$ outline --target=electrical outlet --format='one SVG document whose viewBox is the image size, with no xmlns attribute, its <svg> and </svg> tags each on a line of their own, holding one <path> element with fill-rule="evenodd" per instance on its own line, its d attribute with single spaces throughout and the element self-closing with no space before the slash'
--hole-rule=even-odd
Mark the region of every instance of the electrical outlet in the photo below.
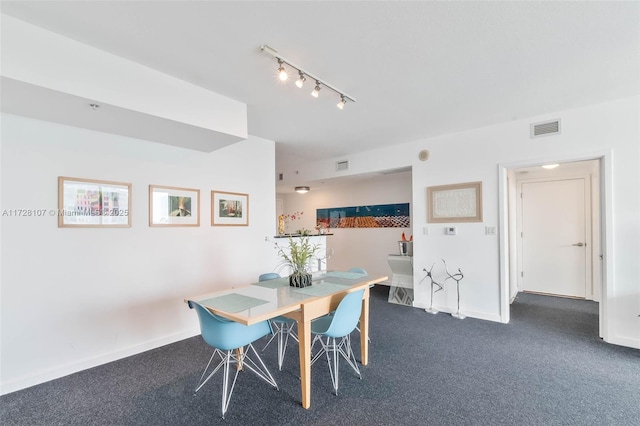
<svg viewBox="0 0 640 426">
<path fill-rule="evenodd" d="M 457 235 L 457 229 L 454 225 L 454 227 L 446 227 L 445 230 L 445 234 L 448 235 Z"/>
<path fill-rule="evenodd" d="M 494 226 L 486 226 L 485 229 L 485 235 L 496 235 L 496 227 Z"/>
<path fill-rule="evenodd" d="M 424 226 L 423 229 L 423 234 L 425 235 L 429 235 L 429 228 L 428 226 Z"/>
</svg>

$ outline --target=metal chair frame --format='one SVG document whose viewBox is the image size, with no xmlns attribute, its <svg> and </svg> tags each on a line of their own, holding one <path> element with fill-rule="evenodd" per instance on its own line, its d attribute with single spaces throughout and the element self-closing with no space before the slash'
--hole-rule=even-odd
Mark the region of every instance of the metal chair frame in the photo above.
<svg viewBox="0 0 640 426">
<path fill-rule="evenodd" d="M 295 321 L 284 317 L 277 317 L 270 320 L 272 327 L 274 331 L 271 337 L 264 346 L 261 351 L 262 353 L 268 347 L 275 338 L 277 338 L 278 346 L 278 367 L 281 372 L 288 343 L 289 335 L 297 342 L 299 342 L 298 337 L 294 330 L 296 323 Z M 259 279 L 260 282 L 281 278 L 279 274 L 275 273 L 260 274 Z"/>
<path fill-rule="evenodd" d="M 248 344 L 247 346 L 233 350 L 222 351 L 214 347 L 214 351 L 202 374 L 194 392 L 194 396 L 214 375 L 223 366 L 222 416 L 224 420 L 239 372 L 243 369 L 246 368 L 253 372 L 259 377 L 279 390 L 278 386 L 274 379 L 268 370 L 252 344 Z M 204 380 L 203 379 L 216 355 L 220 356 L 220 361 Z M 235 374 L 229 390 L 230 377 L 232 370 L 231 365 L 236 364 Z M 249 357 L 249 350 L 251 350 L 261 365 L 258 365 L 255 361 Z"/>
<path fill-rule="evenodd" d="M 189 301 L 188 306 L 196 311 L 198 315 L 203 339 L 214 351 L 201 375 L 194 391 L 194 396 L 213 377 L 216 372 L 222 368 L 223 372 L 222 415 L 224 420 L 233 393 L 239 372 L 245 368 L 253 372 L 260 378 L 279 390 L 276 382 L 252 344 L 252 343 L 273 331 L 268 320 L 250 326 L 246 326 L 211 313 L 208 309 L 194 301 Z M 207 374 L 217 354 L 220 360 L 212 371 Z M 235 363 L 235 374 L 231 381 L 232 367 Z"/>
<path fill-rule="evenodd" d="M 330 372 L 335 394 L 336 396 L 338 393 L 339 381 L 339 357 L 344 358 L 351 367 L 357 374 L 360 380 L 362 378 L 361 373 L 356 360 L 355 355 L 351 347 L 350 340 L 350 336 L 346 336 L 341 338 L 326 337 L 326 341 L 319 335 L 313 340 L 318 340 L 322 346 L 322 350 L 315 355 L 311 362 L 312 365 L 325 354 Z"/>
<path fill-rule="evenodd" d="M 356 325 L 361 312 L 361 301 L 364 290 L 360 290 L 346 295 L 340 303 L 336 311 L 327 317 L 322 317 L 312 322 L 312 331 L 315 335 L 311 347 L 312 353 L 315 342 L 319 341 L 322 347 L 319 352 L 312 356 L 311 365 L 312 365 L 325 354 L 329 368 L 335 395 L 338 395 L 339 379 L 339 357 L 344 358 L 351 367 L 357 374 L 360 379 L 362 379 L 361 373 L 353 350 L 351 346 L 351 341 L 350 336 Z M 314 331 L 314 322 L 320 328 L 327 327 L 324 331 Z M 326 340 L 322 339 L 326 336 Z"/>
<path fill-rule="evenodd" d="M 277 320 L 272 318 L 271 322 L 274 333 L 262 349 L 262 353 L 276 337 L 277 338 L 278 348 L 278 362 L 279 370 L 282 371 L 282 366 L 286 352 L 289 337 L 291 336 L 297 343 L 299 340 L 294 330 L 293 330 L 296 324 L 295 321 L 290 323 Z"/>
</svg>

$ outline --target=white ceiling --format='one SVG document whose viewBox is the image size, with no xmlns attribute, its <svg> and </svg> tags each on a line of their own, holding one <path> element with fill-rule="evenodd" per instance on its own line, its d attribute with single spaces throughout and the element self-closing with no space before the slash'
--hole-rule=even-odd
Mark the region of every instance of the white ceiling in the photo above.
<svg viewBox="0 0 640 426">
<path fill-rule="evenodd" d="M 640 2 L 419 2 L 377 1 L 373 2 L 171 1 L 69 1 L 20 2 L 2 1 L 1 12 L 7 14 L 193 83 L 247 104 L 249 133 L 276 141 L 278 163 L 296 158 L 315 159 L 344 156 L 356 152 L 637 94 L 639 89 L 640 25 Z M 292 78 L 285 86 L 276 79 L 276 62 L 258 48 L 267 43 L 293 62 L 357 99 L 341 111 L 336 108 L 337 96 L 325 89 L 317 100 L 310 96 L 311 87 L 295 88 Z"/>
</svg>

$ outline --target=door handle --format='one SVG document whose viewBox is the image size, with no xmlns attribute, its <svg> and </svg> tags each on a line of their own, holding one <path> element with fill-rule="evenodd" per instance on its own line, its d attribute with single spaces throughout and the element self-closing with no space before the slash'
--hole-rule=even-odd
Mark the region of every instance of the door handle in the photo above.
<svg viewBox="0 0 640 426">
<path fill-rule="evenodd" d="M 586 245 L 586 244 L 581 242 L 579 243 L 573 244 L 573 246 L 575 246 L 582 247 Z"/>
</svg>

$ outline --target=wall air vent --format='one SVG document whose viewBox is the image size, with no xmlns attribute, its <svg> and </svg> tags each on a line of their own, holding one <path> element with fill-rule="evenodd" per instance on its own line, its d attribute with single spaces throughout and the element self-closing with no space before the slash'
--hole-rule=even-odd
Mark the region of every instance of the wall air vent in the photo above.
<svg viewBox="0 0 640 426">
<path fill-rule="evenodd" d="M 343 171 L 348 170 L 349 164 L 348 165 L 348 160 L 343 160 L 345 161 L 340 161 L 336 162 L 336 171 Z"/>
<path fill-rule="evenodd" d="M 555 120 L 549 121 L 531 124 L 530 135 L 531 138 L 554 135 L 560 134 L 560 118 Z"/>
</svg>

